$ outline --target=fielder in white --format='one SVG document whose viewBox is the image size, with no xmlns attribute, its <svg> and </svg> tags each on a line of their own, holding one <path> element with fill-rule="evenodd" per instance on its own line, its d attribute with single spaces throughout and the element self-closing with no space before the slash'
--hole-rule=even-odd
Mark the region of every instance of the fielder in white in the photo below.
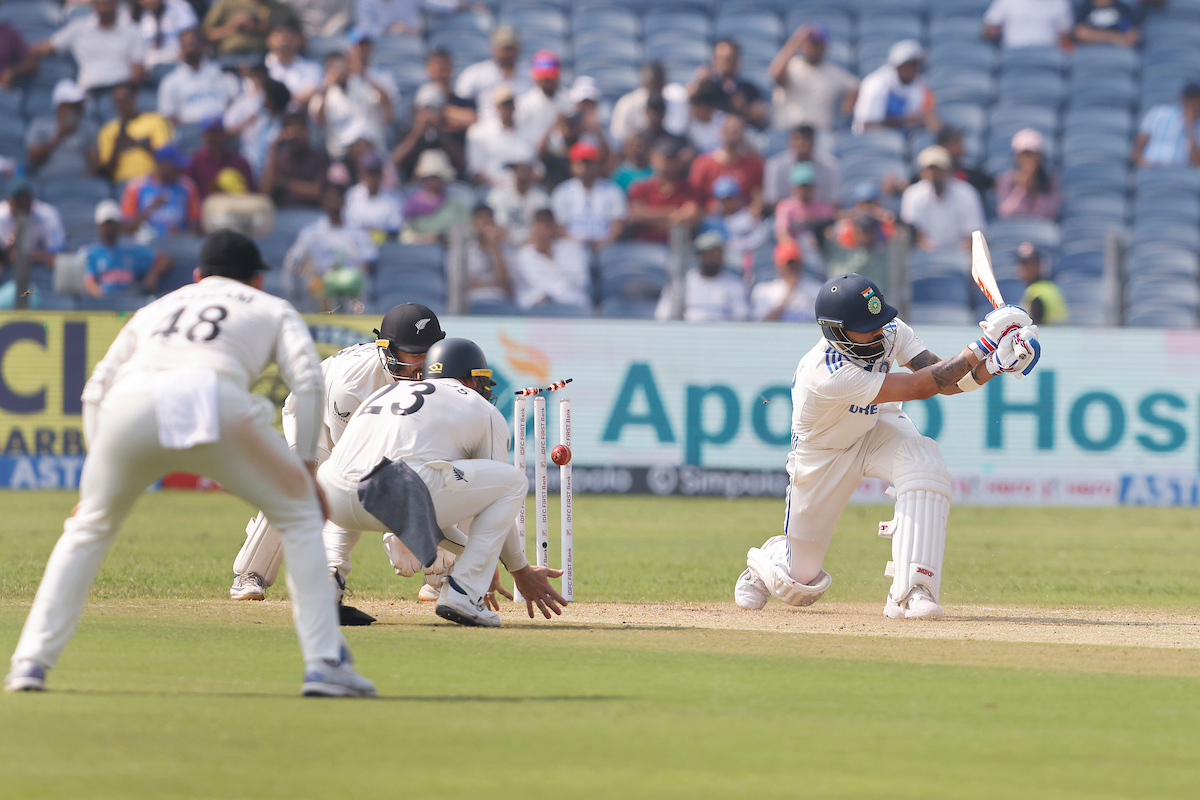
<svg viewBox="0 0 1200 800">
<path fill-rule="evenodd" d="M 547 579 L 561 576 L 561 571 L 530 565 L 521 546 L 516 525 L 517 509 L 525 502 L 529 483 L 523 471 L 507 463 L 510 434 L 503 416 L 492 404 L 492 373 L 480 348 L 466 339 L 445 339 L 430 347 L 420 381 L 395 383 L 367 399 L 352 417 L 331 457 L 319 468 L 318 481 L 329 499 L 331 520 L 351 530 L 398 531 L 424 517 L 442 537 L 441 546 L 458 554 L 451 574 L 442 587 L 435 613 L 458 624 L 497 627 L 501 624 L 491 594 L 498 584 L 497 559 L 511 572 L 532 618 L 535 604 L 547 619 L 567 604 Z M 455 524 L 474 518 L 464 544 Z"/>
<path fill-rule="evenodd" d="M 735 585 L 735 602 L 743 608 L 761 609 L 772 596 L 797 607 L 810 605 L 829 589 L 832 578 L 821 566 L 839 516 L 864 475 L 893 483 L 896 502 L 894 519 L 880 525 L 880 535 L 892 538 L 893 561 L 887 572 L 894 578 L 883 610 L 888 618 L 939 619 L 944 615 L 939 603 L 947 520 L 951 503 L 951 480 L 936 442 L 922 435 L 901 409 L 902 401 L 972 391 L 999 373 L 1029 374 L 1041 353 L 1036 329 L 1025 310 L 1009 305 L 994 310 L 981 324 L 985 335 L 954 357 L 942 360 L 930 352 L 884 299 L 876 285 L 861 275 L 845 274 L 825 283 L 816 302 L 816 314 L 824 336 L 800 361 L 792 381 L 792 449 L 786 464 L 791 480 L 787 490 L 784 534 L 748 551 L 747 566 Z M 892 372 L 896 363 L 906 366 L 912 373 Z"/>
<path fill-rule="evenodd" d="M 97 571 L 124 518 L 142 491 L 165 473 L 179 470 L 205 475 L 264 510 L 281 535 L 289 566 L 287 579 L 306 669 L 302 689 L 306 695 L 375 696 L 375 685 L 358 675 L 338 626 L 335 585 L 327 569 L 320 534 L 325 519 L 323 498 L 313 482 L 323 389 L 316 348 L 301 317 L 288 302 L 260 291 L 265 265 L 254 242 L 232 231 L 217 231 L 204 244 L 195 283 L 171 293 L 136 312 L 98 364 L 83 391 L 84 431 L 90 448 L 80 480 L 80 500 L 52 554 L 15 651 L 6 684 L 8 691 L 45 689 L 44 672 L 54 666 L 75 629 Z M 294 453 L 272 427 L 273 408 L 267 400 L 248 391 L 258 376 L 273 361 L 294 393 L 297 443 Z"/>
</svg>

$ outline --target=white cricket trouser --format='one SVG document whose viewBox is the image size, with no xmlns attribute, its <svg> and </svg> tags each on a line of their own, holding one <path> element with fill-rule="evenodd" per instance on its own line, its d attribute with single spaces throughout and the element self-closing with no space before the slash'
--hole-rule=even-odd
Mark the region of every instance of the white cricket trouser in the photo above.
<svg viewBox="0 0 1200 800">
<path fill-rule="evenodd" d="M 489 587 L 506 537 L 515 524 L 517 511 L 527 498 L 528 480 L 522 471 L 511 465 L 488 459 L 464 459 L 451 462 L 435 461 L 412 466 L 429 489 L 443 538 L 452 542 L 462 541 L 462 533 L 451 526 L 473 517 L 462 553 L 456 559 L 452 573 L 456 582 L 473 598 L 482 597 Z M 326 463 L 319 471 L 319 480 L 328 500 L 331 522 L 350 529 L 385 531 L 387 527 L 362 507 L 357 495 L 357 483 L 350 483 Z M 462 480 L 455 477 L 455 468 L 463 474 Z"/>
<path fill-rule="evenodd" d="M 904 439 L 922 436 L 909 418 L 901 412 L 883 411 L 874 428 L 851 447 L 841 452 L 795 450 L 789 457 L 788 470 L 792 478 L 786 490 L 785 538 L 790 575 L 796 580 L 808 584 L 819 576 L 825 555 L 840 515 L 863 478 L 872 477 L 894 483 L 895 450 Z M 773 560 L 782 561 L 778 554 L 772 553 Z"/>
<path fill-rule="evenodd" d="M 344 640 L 339 630 L 335 586 L 326 566 L 320 535 L 323 519 L 305 467 L 272 427 L 273 410 L 264 398 L 254 398 L 242 388 L 222 378 L 219 388 L 220 441 L 183 450 L 168 450 L 159 445 L 155 399 L 152 387 L 131 378 L 111 388 L 99 411 L 99 428 L 81 472 L 79 504 L 52 553 L 12 660 L 34 660 L 45 668 L 53 667 L 76 628 L 98 569 L 124 518 L 142 491 L 166 472 L 181 471 L 197 473 L 217 481 L 235 495 L 263 509 L 280 532 L 288 561 L 288 585 L 293 603 L 294 620 L 305 660 L 338 659 Z"/>
</svg>

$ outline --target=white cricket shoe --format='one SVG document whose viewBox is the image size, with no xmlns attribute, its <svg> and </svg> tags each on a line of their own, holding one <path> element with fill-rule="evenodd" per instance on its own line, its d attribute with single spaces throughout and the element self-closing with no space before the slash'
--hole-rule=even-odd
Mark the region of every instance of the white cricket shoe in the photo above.
<svg viewBox="0 0 1200 800">
<path fill-rule="evenodd" d="M 943 610 L 933 599 L 926 589 L 920 586 L 916 586 L 912 589 L 904 603 L 900 604 L 895 603 L 889 595 L 884 611 L 885 616 L 891 619 L 910 619 L 941 620 L 944 616 Z"/>
<path fill-rule="evenodd" d="M 440 598 L 441 593 L 440 588 L 429 583 L 424 583 L 417 596 L 419 601 L 426 602 L 437 602 Z"/>
<path fill-rule="evenodd" d="M 747 568 L 739 577 L 735 585 L 734 598 L 736 604 L 743 609 L 757 610 L 762 609 L 767 603 L 770 597 L 770 593 L 762 579 L 757 576 L 751 569 Z"/>
<path fill-rule="evenodd" d="M 306 664 L 302 690 L 303 696 L 336 697 L 377 697 L 377 692 L 374 683 L 358 674 L 353 665 L 353 660 L 347 648 L 343 647 L 338 661 L 320 660 Z"/>
<path fill-rule="evenodd" d="M 250 572 L 236 576 L 230 588 L 230 596 L 232 600 L 239 601 L 245 600 L 256 601 L 262 601 L 265 597 L 265 584 L 263 578 L 256 573 Z"/>
<path fill-rule="evenodd" d="M 461 625 L 468 626 L 501 627 L 501 622 L 499 615 L 487 608 L 482 596 L 477 599 L 470 598 L 453 577 L 449 577 L 442 588 L 435 612 L 438 616 Z"/>
<path fill-rule="evenodd" d="M 14 663 L 5 680 L 5 691 L 9 693 L 35 691 L 45 691 L 45 668 L 32 661 L 25 660 Z"/>
</svg>

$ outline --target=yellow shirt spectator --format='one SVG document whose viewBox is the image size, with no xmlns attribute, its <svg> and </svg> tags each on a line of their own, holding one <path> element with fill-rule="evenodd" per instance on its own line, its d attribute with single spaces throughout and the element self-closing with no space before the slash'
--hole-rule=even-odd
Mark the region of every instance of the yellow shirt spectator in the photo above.
<svg viewBox="0 0 1200 800">
<path fill-rule="evenodd" d="M 99 161 L 102 165 L 108 163 L 117 144 L 123 125 L 125 136 L 133 142 L 123 141 L 111 177 L 114 182 L 119 183 L 151 173 L 154 167 L 153 152 L 173 140 L 173 129 L 168 120 L 154 112 L 145 112 L 125 122 L 120 118 L 111 120 L 102 127 L 98 135 L 97 146 Z"/>
</svg>

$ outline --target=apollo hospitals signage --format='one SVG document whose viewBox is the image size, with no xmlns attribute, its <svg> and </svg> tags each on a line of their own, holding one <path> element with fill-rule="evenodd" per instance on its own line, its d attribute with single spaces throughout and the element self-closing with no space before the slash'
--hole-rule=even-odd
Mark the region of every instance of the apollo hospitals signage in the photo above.
<svg viewBox="0 0 1200 800">
<path fill-rule="evenodd" d="M 789 447 L 791 377 L 797 361 L 820 337 L 815 326 L 776 324 L 699 324 L 632 321 L 447 317 L 442 325 L 451 335 L 472 338 L 484 348 L 495 371 L 500 409 L 510 417 L 512 389 L 574 378 L 567 391 L 574 404 L 575 485 L 579 491 L 732 496 L 782 496 L 787 480 L 783 467 Z M 1022 381 L 1006 376 L 973 393 L 905 404 L 917 427 L 938 441 L 954 478 L 957 503 L 980 505 L 1200 505 L 1200 331 L 1059 329 L 1043 328 L 1043 358 L 1034 374 Z M 88 375 L 125 320 L 109 313 L 0 313 L 0 487 L 21 488 L 75 488 L 84 457 L 79 394 Z M 306 318 L 322 355 L 371 338 L 375 318 L 319 315 Z M 948 357 L 979 334 L 976 328 L 921 327 L 917 329 L 931 351 Z M 280 404 L 288 389 L 271 369 L 255 388 Z M 883 481 L 866 479 L 856 495 L 857 500 L 887 502 Z M 549 395 L 550 430 L 555 431 L 556 395 Z"/>
</svg>

